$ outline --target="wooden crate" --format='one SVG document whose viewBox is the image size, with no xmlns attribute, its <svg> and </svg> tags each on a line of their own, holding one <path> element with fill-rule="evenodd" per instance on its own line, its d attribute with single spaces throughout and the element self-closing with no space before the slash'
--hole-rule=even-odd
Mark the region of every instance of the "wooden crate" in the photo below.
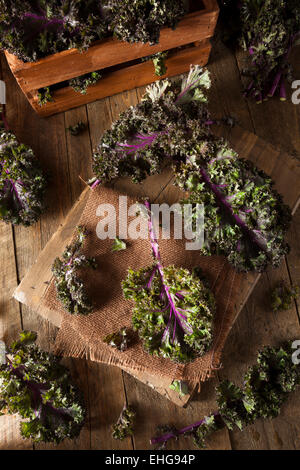
<svg viewBox="0 0 300 470">
<path fill-rule="evenodd" d="M 70 49 L 47 57 L 35 62 L 24 63 L 15 56 L 5 51 L 6 57 L 11 70 L 23 92 L 34 109 L 40 116 L 49 116 L 96 100 L 151 83 L 167 76 L 174 76 L 187 71 L 192 63 L 205 66 L 208 61 L 211 48 L 209 39 L 213 36 L 218 17 L 219 10 L 217 0 L 194 0 L 199 6 L 199 10 L 186 15 L 180 22 L 175 30 L 168 28 L 162 28 L 159 44 L 153 45 L 138 43 L 131 44 L 111 37 L 95 43 L 86 51 L 81 53 L 76 49 Z M 53 92 L 54 101 L 41 106 L 38 102 L 38 89 L 52 85 L 61 84 L 70 79 L 98 70 L 104 70 L 104 77 L 96 84 L 90 87 L 85 95 L 75 92 L 70 86 L 65 86 Z M 141 58 L 163 51 L 170 51 L 167 61 L 167 74 L 160 78 L 155 75 L 152 61 L 141 62 Z"/>
</svg>

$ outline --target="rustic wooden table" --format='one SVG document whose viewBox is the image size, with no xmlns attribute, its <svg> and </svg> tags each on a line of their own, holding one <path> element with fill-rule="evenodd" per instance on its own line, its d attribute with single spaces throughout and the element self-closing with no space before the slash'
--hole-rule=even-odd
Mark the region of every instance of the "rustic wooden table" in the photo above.
<svg viewBox="0 0 300 470">
<path fill-rule="evenodd" d="M 66 441 L 57 447 L 40 445 L 35 446 L 21 439 L 18 432 L 18 418 L 0 416 L 0 449 L 146 449 L 150 449 L 149 438 L 153 435 L 156 425 L 171 422 L 179 427 L 189 424 L 215 408 L 214 389 L 218 382 L 225 377 L 238 381 L 248 365 L 254 361 L 258 349 L 265 344 L 274 344 L 289 338 L 300 338 L 299 309 L 296 303 L 290 311 L 274 314 L 269 309 L 267 299 L 268 290 L 278 279 L 283 278 L 289 283 L 300 282 L 300 210 L 295 215 L 288 238 L 292 249 L 278 270 L 271 270 L 264 274 L 233 328 L 224 350 L 223 367 L 214 379 L 204 385 L 201 400 L 196 398 L 186 409 L 179 408 L 126 373 L 118 369 L 82 360 L 65 360 L 66 364 L 70 367 L 79 385 L 84 391 L 89 410 L 86 424 L 79 438 L 72 442 Z M 85 186 L 78 179 L 79 173 L 84 180 L 91 176 L 91 151 L 102 134 L 125 108 L 137 102 L 142 93 L 140 89 L 118 95 L 45 119 L 39 118 L 30 107 L 9 71 L 5 59 L 1 57 L 0 77 L 6 81 L 8 102 L 7 111 L 9 124 L 20 140 L 32 147 L 49 173 L 51 183 L 48 195 L 48 210 L 37 225 L 31 228 L 13 227 L 0 222 L 0 273 L 1 285 L 0 308 L 0 337 L 8 341 L 22 328 L 39 331 L 39 344 L 47 350 L 55 337 L 56 329 L 27 308 L 12 300 L 12 293 L 51 236 L 59 226 Z M 232 115 L 237 118 L 240 125 L 282 149 L 300 158 L 300 106 L 293 105 L 290 100 L 282 104 L 276 99 L 259 106 L 242 98 L 241 70 L 243 66 L 243 55 L 238 51 L 235 55 L 220 42 L 216 40 L 208 68 L 211 72 L 213 83 L 210 101 L 210 107 L 214 116 Z M 214 435 L 209 442 L 210 449 L 300 449 L 300 395 L 294 393 L 284 407 L 280 416 L 272 421 L 259 421 L 242 432 L 236 431 L 231 432 L 223 431 Z M 126 399 L 137 409 L 136 431 L 133 438 L 121 442 L 111 439 L 110 427 L 116 420 Z M 88 130 L 78 137 L 73 137 L 65 129 L 81 120 L 88 123 Z M 188 439 L 171 443 L 170 449 L 194 449 L 192 442 Z M 300 76 L 300 64 L 295 61 L 296 76 Z"/>
</svg>

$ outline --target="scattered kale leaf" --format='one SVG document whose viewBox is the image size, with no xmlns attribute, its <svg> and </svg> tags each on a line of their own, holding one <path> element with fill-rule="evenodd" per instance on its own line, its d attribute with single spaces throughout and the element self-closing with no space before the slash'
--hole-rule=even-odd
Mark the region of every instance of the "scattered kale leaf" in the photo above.
<svg viewBox="0 0 300 470">
<path fill-rule="evenodd" d="M 86 130 L 87 126 L 85 122 L 79 121 L 78 123 L 73 126 L 69 126 L 67 129 L 71 134 L 73 136 L 77 136 L 79 135 Z"/>
<path fill-rule="evenodd" d="M 0 414 L 13 414 L 18 413 L 24 420 L 20 424 L 21 435 L 25 438 L 31 439 L 35 442 L 52 442 L 58 444 L 66 438 L 72 439 L 78 436 L 84 423 L 86 413 L 82 395 L 73 384 L 69 371 L 60 362 L 60 358 L 39 349 L 35 344 L 37 334 L 23 330 L 18 341 L 15 341 L 7 351 L 6 364 L 0 365 Z"/>
<path fill-rule="evenodd" d="M 191 274 L 188 270 L 171 266 L 162 268 L 163 279 L 156 263 L 152 267 L 148 267 L 135 271 L 129 268 L 127 277 L 122 284 L 125 299 L 134 301 L 132 320 L 133 327 L 138 333 L 143 342 L 145 350 L 151 354 L 159 355 L 177 362 L 188 362 L 199 356 L 204 355 L 212 344 L 213 320 L 215 309 L 215 298 L 208 288 L 204 286 L 200 279 Z"/>
<path fill-rule="evenodd" d="M 13 133 L 0 129 L 0 218 L 6 222 L 28 226 L 34 224 L 39 218 L 44 209 L 44 205 L 43 201 L 46 186 L 46 182 L 38 161 L 35 157 L 32 149 L 25 145 L 18 142 L 16 137 Z"/>
<path fill-rule="evenodd" d="M 103 339 L 103 342 L 107 343 L 110 346 L 119 350 L 123 352 L 123 351 L 127 350 L 130 345 L 131 341 L 130 335 L 128 329 L 124 327 L 125 328 L 121 328 L 118 332 L 110 334 Z"/>
<path fill-rule="evenodd" d="M 288 310 L 292 307 L 293 301 L 297 299 L 299 295 L 300 291 L 299 286 L 289 286 L 285 281 L 281 281 L 272 289 L 271 294 L 271 308 L 274 312 Z"/>
<path fill-rule="evenodd" d="M 113 252 L 125 250 L 126 248 L 126 242 L 125 242 L 117 237 L 116 237 L 114 241 L 112 246 L 112 250 Z"/>
<path fill-rule="evenodd" d="M 134 419 L 135 419 L 136 414 L 132 407 L 126 406 L 126 404 L 125 403 L 124 407 L 116 424 L 112 426 L 112 434 L 113 438 L 119 440 L 123 440 L 133 434 Z"/>
<path fill-rule="evenodd" d="M 170 389 L 175 391 L 182 397 L 188 394 L 189 392 L 188 385 L 187 383 L 180 380 L 174 380 L 170 386 L 169 387 Z"/>
<path fill-rule="evenodd" d="M 89 267 L 96 269 L 97 266 L 95 258 L 87 258 L 82 252 L 82 248 L 87 235 L 87 232 L 84 227 L 78 225 L 76 237 L 73 242 L 67 246 L 61 258 L 56 258 L 52 266 L 52 270 L 58 298 L 64 307 L 69 313 L 87 315 L 93 310 L 93 306 L 88 297 L 82 280 L 78 276 L 78 269 Z"/>
<path fill-rule="evenodd" d="M 271 419 L 279 415 L 282 406 L 288 398 L 289 394 L 295 390 L 300 383 L 300 365 L 293 362 L 292 357 L 293 353 L 292 342 L 288 342 L 277 348 L 267 346 L 258 353 L 256 364 L 248 369 L 243 378 L 243 387 L 239 387 L 226 379 L 217 387 L 218 411 L 191 425 L 179 430 L 171 428 L 166 430 L 164 434 L 151 439 L 151 443 L 165 448 L 168 441 L 173 438 L 177 439 L 181 436 L 193 435 L 195 446 L 201 448 L 205 447 L 207 438 L 213 433 L 223 428 L 234 429 L 235 425 L 240 431 L 245 426 L 253 423 L 258 419 Z"/>
</svg>

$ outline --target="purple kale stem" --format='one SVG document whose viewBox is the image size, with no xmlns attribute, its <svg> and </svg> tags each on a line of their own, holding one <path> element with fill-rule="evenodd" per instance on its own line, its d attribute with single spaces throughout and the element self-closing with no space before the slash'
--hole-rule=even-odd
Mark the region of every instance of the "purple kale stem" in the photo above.
<svg viewBox="0 0 300 470">
<path fill-rule="evenodd" d="M 158 243 L 152 222 L 151 217 L 151 209 L 149 201 L 145 201 L 145 205 L 147 209 L 149 214 L 148 219 L 148 223 L 150 239 L 151 244 L 154 257 L 157 261 L 156 265 L 160 275 L 162 284 L 162 288 L 169 302 L 170 306 L 170 317 L 174 313 L 175 321 L 173 333 L 173 338 L 175 338 L 176 322 L 178 322 L 179 326 L 185 331 L 182 325 L 180 317 L 181 317 L 185 320 L 188 318 L 177 310 L 168 286 L 166 284 L 164 277 L 163 268 L 160 262 L 161 258 Z M 169 322 L 162 337 L 163 339 L 168 332 L 169 326 Z M 193 331 L 192 328 L 187 324 L 189 330 L 191 335 Z M 171 317 L 169 321 L 170 323 Z"/>
<path fill-rule="evenodd" d="M 12 192 L 13 190 L 22 208 L 23 206 L 24 208 L 24 203 L 20 198 L 18 191 L 13 180 L 9 179 L 8 181 L 10 182 L 12 187 Z"/>
<path fill-rule="evenodd" d="M 247 233 L 251 240 L 261 249 L 266 250 L 265 246 L 261 244 L 256 235 L 253 229 L 252 231 L 247 225 L 238 215 L 234 213 L 232 207 L 228 202 L 226 198 L 219 190 L 216 185 L 212 183 L 208 175 L 202 167 L 200 170 L 202 177 L 205 182 L 213 192 L 219 202 L 221 207 L 224 206 L 225 208 L 230 214 L 234 219 L 237 225 L 242 228 L 243 231 Z"/>
<path fill-rule="evenodd" d="M 273 97 L 278 86 L 280 82 L 282 74 L 282 71 L 279 71 L 276 75 L 272 86 L 268 94 L 269 97 Z"/>
<path fill-rule="evenodd" d="M 117 146 L 122 147 L 116 150 L 127 153 L 135 153 L 139 150 L 143 149 L 147 146 L 151 146 L 156 139 L 161 135 L 167 134 L 169 132 L 167 131 L 162 131 L 147 135 L 137 134 L 132 138 L 134 139 L 138 139 L 139 141 L 140 142 L 131 144 L 125 143 L 117 143 Z"/>
<path fill-rule="evenodd" d="M 47 26 L 49 26 L 53 24 L 59 24 L 61 25 L 65 23 L 65 18 L 62 19 L 58 18 L 54 18 L 50 20 L 45 16 L 41 15 L 42 16 L 33 13 L 27 12 L 29 13 L 25 13 L 24 16 L 25 18 L 29 18 L 34 19 L 39 21 L 40 20 L 47 22 Z"/>
<path fill-rule="evenodd" d="M 199 78 L 198 78 L 195 80 L 180 93 L 175 101 L 175 105 L 186 93 L 188 93 L 191 88 L 199 81 Z"/>
<path fill-rule="evenodd" d="M 283 76 L 281 81 L 280 88 L 280 100 L 282 101 L 286 101 L 286 91 L 284 81 L 284 79 Z"/>
<path fill-rule="evenodd" d="M 152 438 L 149 442 L 153 445 L 163 443 L 173 438 L 177 438 L 178 436 L 194 430 L 198 428 L 203 424 L 205 423 L 205 418 L 201 420 L 183 428 L 177 431 L 175 432 L 177 433 L 170 432 L 160 436 Z M 215 417 L 220 416 L 219 412 L 214 412 L 212 415 Z"/>
<path fill-rule="evenodd" d="M 93 189 L 101 183 L 101 180 L 98 180 L 98 179 L 92 184 L 91 189 Z"/>
</svg>

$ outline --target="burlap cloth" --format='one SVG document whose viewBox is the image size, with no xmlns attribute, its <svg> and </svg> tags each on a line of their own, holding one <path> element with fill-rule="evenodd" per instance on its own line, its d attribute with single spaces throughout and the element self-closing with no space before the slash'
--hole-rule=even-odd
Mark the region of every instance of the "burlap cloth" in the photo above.
<svg viewBox="0 0 300 470">
<path fill-rule="evenodd" d="M 89 232 L 83 251 L 85 256 L 95 256 L 99 267 L 95 272 L 88 268 L 81 273 L 95 308 L 94 312 L 87 316 L 71 315 L 64 310 L 57 298 L 54 284 L 52 280 L 41 302 L 52 310 L 60 311 L 63 321 L 55 342 L 55 352 L 64 356 L 87 358 L 92 360 L 130 369 L 134 372 L 146 372 L 153 376 L 162 376 L 166 378 L 191 381 L 196 383 L 207 379 L 220 364 L 221 352 L 236 314 L 234 306 L 239 290 L 241 275 L 236 273 L 223 257 L 206 257 L 199 255 L 198 251 L 185 251 L 185 240 L 163 240 L 160 233 L 158 238 L 163 266 L 171 264 L 190 269 L 199 265 L 206 276 L 215 295 L 217 303 L 217 311 L 214 323 L 214 339 L 212 348 L 207 354 L 188 364 L 177 364 L 168 359 L 152 356 L 143 350 L 142 343 L 137 338 L 133 345 L 122 353 L 103 343 L 102 339 L 107 335 L 117 331 L 122 327 L 131 327 L 131 311 L 133 304 L 123 298 L 121 282 L 126 276 L 129 267 L 135 270 L 153 264 L 150 240 L 127 240 L 127 250 L 112 253 L 112 239 L 101 240 L 97 237 L 96 227 L 100 219 L 96 214 L 97 207 L 103 203 L 109 203 L 114 205 L 118 219 L 120 193 L 112 189 L 98 187 L 91 191 L 87 204 L 80 220 L 80 224 L 85 226 Z M 128 197 L 128 206 L 137 201 Z"/>
</svg>

